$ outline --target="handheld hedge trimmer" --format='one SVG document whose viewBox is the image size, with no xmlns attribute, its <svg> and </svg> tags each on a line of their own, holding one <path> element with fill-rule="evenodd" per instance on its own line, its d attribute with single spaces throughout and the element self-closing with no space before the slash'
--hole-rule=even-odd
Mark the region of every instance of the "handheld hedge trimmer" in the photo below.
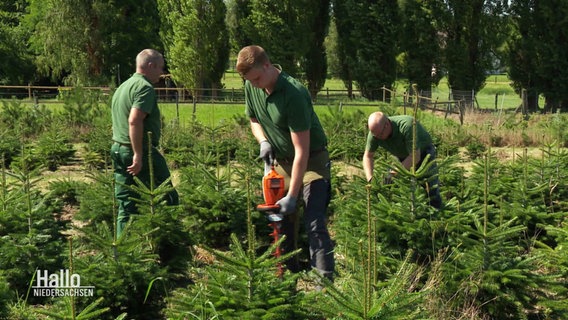
<svg viewBox="0 0 568 320">
<path fill-rule="evenodd" d="M 284 177 L 278 173 L 275 169 L 274 161 L 272 161 L 270 171 L 264 176 L 262 182 L 264 202 L 266 203 L 257 205 L 257 210 L 266 214 L 269 221 L 269 225 L 274 229 L 270 234 L 273 238 L 273 245 L 279 241 L 281 233 L 281 223 L 284 215 L 279 213 L 281 207 L 276 202 L 285 196 L 285 186 Z M 283 267 L 281 263 L 278 263 L 277 268 L 277 276 L 281 277 L 283 273 Z M 279 258 L 282 252 L 281 248 L 277 246 L 274 253 L 275 257 Z"/>
</svg>

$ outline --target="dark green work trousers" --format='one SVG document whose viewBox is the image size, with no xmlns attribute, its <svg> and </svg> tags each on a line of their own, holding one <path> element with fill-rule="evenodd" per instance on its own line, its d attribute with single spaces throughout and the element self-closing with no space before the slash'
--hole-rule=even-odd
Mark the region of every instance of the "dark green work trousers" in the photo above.
<svg viewBox="0 0 568 320">
<path fill-rule="evenodd" d="M 130 145 L 121 144 L 114 142 L 111 148 L 111 157 L 114 167 L 115 189 L 115 194 L 118 204 L 117 229 L 117 236 L 119 238 L 131 214 L 137 214 L 136 202 L 131 199 L 135 198 L 139 198 L 139 195 L 128 187 L 136 184 L 133 176 L 127 172 L 127 167 L 132 164 L 133 152 Z M 165 158 L 155 147 L 151 148 L 153 168 L 154 182 L 153 186 L 155 189 L 170 177 L 170 173 Z M 150 173 L 148 161 L 148 150 L 144 147 L 142 169 L 137 176 L 148 188 L 150 185 Z M 179 204 L 179 197 L 177 192 L 172 185 L 172 189 L 167 195 L 165 199 L 168 205 L 175 205 Z"/>
</svg>

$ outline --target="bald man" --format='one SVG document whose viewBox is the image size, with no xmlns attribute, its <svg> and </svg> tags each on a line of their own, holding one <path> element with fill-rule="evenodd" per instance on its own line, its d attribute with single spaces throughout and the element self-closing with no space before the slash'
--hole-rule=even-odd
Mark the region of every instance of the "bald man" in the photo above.
<svg viewBox="0 0 568 320">
<path fill-rule="evenodd" d="M 415 148 L 413 151 L 413 131 L 414 121 L 413 117 L 405 115 L 393 116 L 389 117 L 381 112 L 375 112 L 370 115 L 368 119 L 368 124 L 369 132 L 367 138 L 365 152 L 363 158 L 363 166 L 365 175 L 367 180 L 371 181 L 374 169 L 374 154 L 379 147 L 383 148 L 393 155 L 398 158 L 404 168 L 409 169 L 413 166 L 419 168 L 426 156 L 430 155 L 429 161 L 435 161 L 436 153 L 436 149 L 432 142 L 430 134 L 426 131 L 424 127 L 416 121 L 416 139 Z M 439 209 L 442 204 L 439 188 L 438 170 L 435 162 L 430 168 L 428 177 L 425 186 L 428 193 L 430 205 L 435 208 Z"/>
<path fill-rule="evenodd" d="M 132 215 L 138 212 L 136 200 L 140 196 L 129 187 L 135 185 L 134 175 L 139 179 L 149 188 L 151 184 L 149 161 L 149 155 L 152 154 L 153 174 L 153 186 L 158 187 L 171 176 L 165 159 L 158 150 L 161 133 L 161 116 L 153 83 L 157 83 L 163 73 L 164 59 L 161 53 L 153 49 L 144 49 L 136 56 L 136 72 L 116 90 L 112 98 L 112 119 L 113 143 L 111 147 L 111 158 L 113 162 L 116 185 L 115 194 L 118 204 L 117 227 L 117 238 L 121 236 L 124 228 Z M 179 196 L 170 181 L 171 189 L 164 198 L 169 205 L 179 205 Z M 150 142 L 148 135 L 148 131 L 152 133 Z"/>
</svg>

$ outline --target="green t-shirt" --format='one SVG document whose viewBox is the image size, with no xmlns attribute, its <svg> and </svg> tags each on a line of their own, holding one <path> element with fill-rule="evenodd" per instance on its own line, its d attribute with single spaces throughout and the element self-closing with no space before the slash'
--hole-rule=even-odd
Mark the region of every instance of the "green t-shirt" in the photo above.
<svg viewBox="0 0 568 320">
<path fill-rule="evenodd" d="M 320 150 L 327 146 L 327 138 L 312 105 L 311 96 L 305 87 L 298 81 L 284 72 L 281 72 L 271 95 L 267 95 L 264 89 L 254 87 L 246 80 L 245 87 L 246 113 L 248 117 L 257 119 L 263 129 L 267 139 L 272 146 L 277 158 L 294 158 L 294 147 L 291 138 L 291 132 L 298 132 L 310 130 L 310 151 Z"/>
<path fill-rule="evenodd" d="M 392 125 L 392 133 L 387 140 L 381 140 L 374 137 L 369 130 L 366 143 L 366 151 L 375 152 L 379 146 L 382 147 L 390 153 L 400 159 L 404 159 L 411 154 L 413 146 L 413 117 L 406 115 L 388 117 Z M 432 143 L 431 137 L 421 124 L 417 122 L 416 133 L 416 150 L 423 150 Z"/>
<path fill-rule="evenodd" d="M 138 108 L 148 114 L 144 121 L 144 129 L 143 146 L 146 147 L 148 138 L 147 132 L 152 132 L 152 145 L 158 146 L 161 134 L 161 117 L 157 102 L 157 97 L 153 85 L 141 74 L 135 73 L 117 89 L 112 98 L 112 119 L 113 141 L 125 144 L 130 144 L 128 119 L 130 114 L 131 108 Z"/>
</svg>

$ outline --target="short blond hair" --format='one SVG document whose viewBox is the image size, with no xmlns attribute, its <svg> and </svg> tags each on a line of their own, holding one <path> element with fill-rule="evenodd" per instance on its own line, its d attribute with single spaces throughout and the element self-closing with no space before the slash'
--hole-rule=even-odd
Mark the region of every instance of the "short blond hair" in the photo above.
<svg viewBox="0 0 568 320">
<path fill-rule="evenodd" d="M 240 51 L 237 58 L 236 69 L 242 76 L 246 75 L 252 68 L 260 67 L 266 63 L 270 62 L 269 58 L 267 54 L 263 48 L 257 45 L 252 45 L 242 48 Z"/>
</svg>

